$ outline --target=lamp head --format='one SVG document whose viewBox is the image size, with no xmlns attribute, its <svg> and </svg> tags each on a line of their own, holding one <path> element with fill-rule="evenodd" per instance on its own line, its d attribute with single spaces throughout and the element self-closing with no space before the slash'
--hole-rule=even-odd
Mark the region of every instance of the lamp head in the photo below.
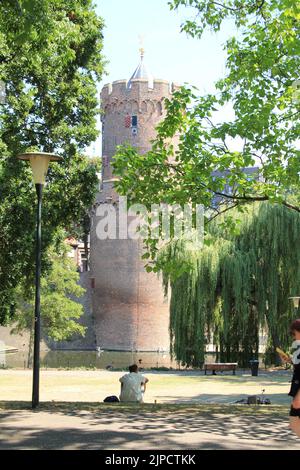
<svg viewBox="0 0 300 470">
<path fill-rule="evenodd" d="M 62 157 L 51 153 L 35 152 L 27 152 L 29 153 L 24 153 L 17 156 L 18 159 L 29 161 L 32 169 L 34 184 L 44 184 L 46 175 L 48 170 L 49 162 L 54 161 L 58 161 L 62 160 Z"/>
</svg>

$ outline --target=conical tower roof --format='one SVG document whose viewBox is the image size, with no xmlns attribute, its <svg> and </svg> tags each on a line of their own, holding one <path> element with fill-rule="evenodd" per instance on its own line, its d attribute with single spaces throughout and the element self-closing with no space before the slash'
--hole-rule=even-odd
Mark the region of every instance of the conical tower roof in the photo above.
<svg viewBox="0 0 300 470">
<path fill-rule="evenodd" d="M 147 79 L 149 88 L 153 88 L 153 76 L 149 70 L 144 60 L 144 49 L 140 49 L 141 57 L 140 62 L 130 79 L 127 85 L 129 89 L 131 86 L 131 81 L 134 79 Z"/>
</svg>

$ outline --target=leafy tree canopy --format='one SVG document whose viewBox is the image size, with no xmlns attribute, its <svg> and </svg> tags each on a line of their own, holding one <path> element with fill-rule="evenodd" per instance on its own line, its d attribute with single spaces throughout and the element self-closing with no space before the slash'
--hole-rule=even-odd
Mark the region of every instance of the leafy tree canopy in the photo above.
<svg viewBox="0 0 300 470">
<path fill-rule="evenodd" d="M 84 289 L 78 285 L 79 275 L 77 271 L 77 267 L 73 259 L 68 256 L 68 250 L 62 246 L 55 252 L 49 249 L 48 256 L 52 265 L 50 270 L 45 274 L 41 281 L 41 308 L 43 313 L 42 318 L 42 331 L 44 336 L 59 341 L 71 339 L 75 335 L 84 335 L 85 328 L 77 322 L 83 312 L 83 307 L 76 300 L 84 294 Z M 34 318 L 32 314 L 34 307 L 34 292 L 33 288 L 25 290 L 24 286 L 17 288 L 17 305 L 16 312 L 13 322 L 14 327 L 13 332 L 18 333 L 28 330 L 32 332 L 34 327 Z"/>
<path fill-rule="evenodd" d="M 30 286 L 33 281 L 35 244 L 34 239 L 36 198 L 29 165 L 16 159 L 16 154 L 30 150 L 55 152 L 63 156 L 63 163 L 51 165 L 44 193 L 43 220 L 43 244 L 45 248 L 58 241 L 61 227 L 67 229 L 76 223 L 80 224 L 93 200 L 97 185 L 96 164 L 83 155 L 84 148 L 96 139 L 98 132 L 96 128 L 96 118 L 99 112 L 96 83 L 101 78 L 103 70 L 102 43 L 103 21 L 96 14 L 91 0 L 2 0 L 0 4 L 0 79 L 5 85 L 6 96 L 5 103 L 0 105 L 0 303 L 0 323 L 4 323 L 14 312 L 15 289 L 21 281 Z M 50 263 L 44 258 L 43 269 Z"/>
<path fill-rule="evenodd" d="M 191 7 L 195 13 L 195 19 L 187 20 L 181 29 L 190 35 L 201 38 L 205 29 L 219 30 L 225 20 L 235 21 L 238 33 L 227 41 L 224 47 L 227 58 L 227 73 L 216 85 L 217 92 L 201 97 L 192 86 L 182 87 L 175 92 L 171 101 L 166 100 L 167 117 L 158 127 L 158 132 L 151 151 L 141 156 L 135 148 L 124 147 L 119 149 L 114 162 L 115 173 L 121 178 L 116 185 L 119 192 L 128 195 L 133 202 L 149 204 L 162 202 L 183 204 L 192 202 L 213 209 L 206 214 L 207 219 L 212 219 L 221 212 L 236 206 L 242 209 L 243 204 L 258 201 L 268 201 L 282 204 L 300 213 L 299 195 L 300 155 L 299 144 L 300 120 L 300 93 L 299 89 L 300 51 L 300 3 L 296 0 L 225 0 L 218 2 L 203 0 L 174 0 L 169 2 L 172 10 L 182 6 Z M 218 119 L 218 112 L 229 103 L 234 107 L 234 118 L 226 120 Z M 248 167 L 256 167 L 256 172 L 249 174 L 243 170 Z M 179 135 L 179 146 L 172 145 L 172 138 Z M 217 196 L 219 204 L 214 204 Z"/>
<path fill-rule="evenodd" d="M 211 244 L 200 249 L 193 248 L 181 240 L 169 245 L 160 255 L 165 288 L 171 287 L 170 318 L 171 350 L 176 359 L 187 365 L 200 366 L 204 361 L 207 345 L 212 342 L 217 348 L 217 360 L 223 362 L 238 361 L 240 365 L 249 366 L 249 360 L 258 355 L 259 335 L 263 331 L 267 340 L 267 348 L 266 361 L 274 364 L 276 346 L 286 349 L 290 348 L 289 325 L 295 314 L 292 310 L 288 297 L 297 295 L 300 282 L 300 263 L 298 246 L 300 241 L 300 214 L 281 205 L 264 202 L 253 204 L 246 213 L 242 215 L 238 233 L 232 235 L 231 231 L 225 230 L 222 223 L 223 215 L 210 224 L 208 231 Z M 190 267 L 179 275 L 175 265 L 183 262 Z"/>
</svg>

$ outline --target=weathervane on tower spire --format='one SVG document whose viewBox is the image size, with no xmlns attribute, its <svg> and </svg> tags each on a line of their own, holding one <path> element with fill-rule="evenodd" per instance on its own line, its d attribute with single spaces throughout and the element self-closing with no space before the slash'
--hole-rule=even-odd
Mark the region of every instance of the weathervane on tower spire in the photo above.
<svg viewBox="0 0 300 470">
<path fill-rule="evenodd" d="M 144 37 L 140 33 L 139 37 L 140 49 L 139 47 L 140 55 L 140 61 L 138 65 L 130 79 L 127 83 L 127 89 L 130 89 L 132 85 L 132 80 L 140 79 L 147 80 L 148 80 L 148 84 L 149 88 L 153 89 L 154 85 L 153 77 L 144 61 L 144 56 L 145 52 L 144 45 Z"/>
<path fill-rule="evenodd" d="M 140 48 L 139 49 L 141 57 L 141 60 L 143 60 L 145 52 L 144 45 L 144 35 L 140 34 L 139 37 Z"/>
</svg>

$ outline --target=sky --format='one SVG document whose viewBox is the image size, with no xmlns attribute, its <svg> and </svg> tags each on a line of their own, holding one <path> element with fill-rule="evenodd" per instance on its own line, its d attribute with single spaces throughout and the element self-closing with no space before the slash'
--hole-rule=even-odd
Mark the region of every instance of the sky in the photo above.
<svg viewBox="0 0 300 470">
<path fill-rule="evenodd" d="M 96 0 L 97 12 L 105 20 L 104 39 L 104 53 L 109 62 L 106 67 L 108 75 L 103 82 L 108 82 L 120 79 L 130 78 L 139 62 L 139 36 L 144 36 L 145 60 L 155 78 L 160 78 L 181 83 L 187 82 L 196 86 L 203 92 L 211 91 L 213 83 L 224 75 L 225 69 L 225 58 L 222 46 L 228 36 L 233 33 L 227 23 L 226 29 L 218 33 L 206 32 L 202 40 L 190 38 L 184 33 L 180 33 L 180 26 L 184 20 L 195 15 L 195 9 L 182 7 L 179 12 L 170 11 L 167 0 Z"/>
<path fill-rule="evenodd" d="M 222 47 L 227 38 L 235 34 L 233 25 L 227 22 L 223 30 L 217 33 L 207 31 L 201 40 L 190 38 L 184 33 L 180 33 L 180 26 L 184 20 L 195 16 L 195 9 L 181 7 L 179 11 L 171 11 L 168 5 L 168 0 L 94 0 L 97 12 L 104 20 L 105 24 L 104 35 L 104 54 L 107 61 L 106 74 L 99 86 L 99 92 L 104 84 L 117 80 L 130 78 L 139 62 L 140 37 L 143 37 L 143 46 L 145 50 L 145 61 L 154 78 L 167 80 L 180 84 L 187 83 L 196 86 L 202 95 L 214 91 L 214 83 L 225 75 L 225 55 Z M 99 155 L 100 138 L 91 148 L 93 154 Z"/>
</svg>

